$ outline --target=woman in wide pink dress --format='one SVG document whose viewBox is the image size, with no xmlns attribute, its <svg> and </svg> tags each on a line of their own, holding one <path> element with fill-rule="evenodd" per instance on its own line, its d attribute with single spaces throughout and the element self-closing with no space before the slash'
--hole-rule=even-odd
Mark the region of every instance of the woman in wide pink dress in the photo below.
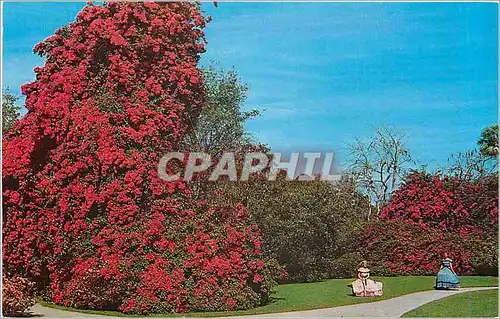
<svg viewBox="0 0 500 319">
<path fill-rule="evenodd" d="M 376 296 L 383 296 L 383 284 L 379 282 L 369 279 L 370 275 L 370 271 L 367 266 L 367 261 L 362 261 L 359 265 L 357 271 L 357 280 L 352 283 L 353 294 L 357 296 L 365 297 Z"/>
</svg>

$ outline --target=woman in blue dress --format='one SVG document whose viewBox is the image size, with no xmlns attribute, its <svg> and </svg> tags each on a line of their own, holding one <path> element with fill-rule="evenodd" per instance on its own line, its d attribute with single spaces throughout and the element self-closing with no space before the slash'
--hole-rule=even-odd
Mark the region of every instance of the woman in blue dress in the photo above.
<svg viewBox="0 0 500 319">
<path fill-rule="evenodd" d="M 460 287 L 459 279 L 453 268 L 452 261 L 445 252 L 444 257 L 441 263 L 441 268 L 437 275 L 436 282 L 436 289 L 455 289 Z"/>
</svg>

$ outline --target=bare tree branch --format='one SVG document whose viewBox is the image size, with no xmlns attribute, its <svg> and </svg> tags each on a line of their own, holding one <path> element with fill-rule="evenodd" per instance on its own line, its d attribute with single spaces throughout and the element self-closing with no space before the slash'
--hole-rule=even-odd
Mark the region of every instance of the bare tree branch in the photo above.
<svg viewBox="0 0 500 319">
<path fill-rule="evenodd" d="M 371 204 L 375 206 L 377 215 L 382 207 L 388 200 L 392 191 L 398 186 L 401 179 L 409 170 L 414 163 L 411 158 L 410 153 L 405 146 L 405 137 L 403 133 L 394 129 L 384 126 L 376 128 L 374 136 L 365 141 L 356 138 L 354 143 L 349 147 L 350 152 L 350 165 L 348 169 L 354 178 L 358 187 L 363 193 L 369 197 Z M 370 208 L 366 217 L 368 220 L 372 212 Z"/>
</svg>

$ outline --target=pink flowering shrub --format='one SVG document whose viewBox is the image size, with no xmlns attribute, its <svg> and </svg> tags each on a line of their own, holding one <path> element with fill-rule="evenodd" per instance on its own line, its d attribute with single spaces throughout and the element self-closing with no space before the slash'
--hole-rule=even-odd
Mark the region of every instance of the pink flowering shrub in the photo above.
<svg viewBox="0 0 500 319">
<path fill-rule="evenodd" d="M 380 214 L 380 220 L 367 225 L 360 236 L 360 255 L 370 260 L 380 268 L 379 274 L 396 275 L 433 275 L 438 271 L 445 252 L 454 260 L 454 266 L 459 274 L 497 274 L 497 257 L 498 241 L 497 236 L 498 206 L 498 183 L 496 177 L 486 177 L 479 180 L 462 180 L 446 176 L 415 173 L 408 176 L 405 183 L 393 193 L 389 202 L 383 208 Z"/>
<path fill-rule="evenodd" d="M 405 183 L 392 195 L 390 200 L 383 208 L 380 214 L 380 219 L 387 220 L 399 220 L 416 225 L 425 229 L 432 229 L 447 232 L 454 232 L 464 235 L 473 233 L 480 234 L 491 230 L 496 231 L 496 226 L 498 219 L 498 182 L 496 176 L 486 177 L 476 181 L 472 180 L 461 180 L 453 177 L 427 174 L 423 173 L 415 173 L 408 176 Z"/>
<path fill-rule="evenodd" d="M 439 269 L 441 260 L 446 251 L 452 259 L 455 270 L 461 275 L 474 274 L 474 269 L 470 261 L 474 251 L 472 238 L 465 238 L 455 233 L 445 233 L 434 230 L 427 230 L 412 224 L 399 221 L 379 221 L 368 224 L 361 236 L 361 241 L 364 245 L 360 248 L 360 252 L 364 259 L 369 260 L 375 275 L 435 275 Z"/>
<path fill-rule="evenodd" d="M 3 275 L 2 280 L 2 306 L 3 316 L 22 316 L 26 315 L 30 307 L 35 304 L 34 291 L 34 284 L 25 278 L 17 276 L 10 279 Z"/>
<path fill-rule="evenodd" d="M 203 28 L 206 22 L 197 5 L 192 3 L 142 3 L 108 2 L 102 6 L 87 5 L 78 15 L 76 20 L 36 46 L 34 50 L 47 60 L 45 65 L 35 69 L 36 80 L 22 87 L 28 112 L 8 133 L 3 141 L 3 248 L 4 270 L 8 275 L 20 274 L 36 282 L 38 289 L 48 287 L 54 303 L 80 308 L 109 309 L 135 313 L 241 309 L 253 307 L 266 301 L 274 281 L 261 255 L 259 231 L 249 223 L 243 206 L 217 207 L 193 200 L 187 186 L 183 181 L 165 182 L 159 178 L 156 170 L 160 156 L 177 148 L 183 136 L 192 126 L 205 102 L 205 93 L 197 65 L 200 55 L 204 50 Z"/>
</svg>

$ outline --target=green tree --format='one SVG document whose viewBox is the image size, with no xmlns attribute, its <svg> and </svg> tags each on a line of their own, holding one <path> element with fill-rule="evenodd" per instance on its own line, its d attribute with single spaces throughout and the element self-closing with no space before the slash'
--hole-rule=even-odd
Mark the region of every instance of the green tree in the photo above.
<svg viewBox="0 0 500 319">
<path fill-rule="evenodd" d="M 473 149 L 465 152 L 461 152 L 451 156 L 448 159 L 448 165 L 441 170 L 460 179 L 478 180 L 484 177 L 495 175 L 498 173 L 498 164 L 497 157 L 499 148 L 498 143 L 498 125 L 494 124 L 484 129 L 478 141 L 479 149 Z"/>
<path fill-rule="evenodd" d="M 353 179 L 344 179 L 334 184 L 324 181 L 317 180 L 311 181 L 287 181 L 283 178 L 278 181 L 272 181 L 256 184 L 248 201 L 248 212 L 258 226 L 263 236 L 263 251 L 266 256 L 277 260 L 288 272 L 288 280 L 296 282 L 311 282 L 341 276 L 336 271 L 334 260 L 350 251 L 353 246 L 355 238 L 362 226 L 363 216 L 367 209 L 368 204 L 362 195 L 356 189 Z"/>
<path fill-rule="evenodd" d="M 213 205 L 230 206 L 240 202 L 246 206 L 250 217 L 257 226 L 263 237 L 262 249 L 265 256 L 278 262 L 288 273 L 287 280 L 291 282 L 311 282 L 344 275 L 344 269 L 341 273 L 333 261 L 351 250 L 363 224 L 363 217 L 368 208 L 368 203 L 362 194 L 357 191 L 353 179 L 345 178 L 335 184 L 320 180 L 302 181 L 285 180 L 285 174 L 281 173 L 275 181 L 268 181 L 264 175 L 251 176 L 247 182 L 215 182 L 205 193 L 209 201 L 214 201 Z"/>
<path fill-rule="evenodd" d="M 481 136 L 478 142 L 478 144 L 480 147 L 481 154 L 488 156 L 495 157 L 498 155 L 499 151 L 498 128 L 498 124 L 494 124 L 486 128 L 482 131 Z"/>
<path fill-rule="evenodd" d="M 20 114 L 20 107 L 16 103 L 18 99 L 16 96 L 8 91 L 7 91 L 2 94 L 2 134 L 5 134 L 15 121 L 19 118 Z"/>
<path fill-rule="evenodd" d="M 185 139 L 185 146 L 191 151 L 195 150 L 207 152 L 213 155 L 218 155 L 225 151 L 239 151 L 251 141 L 251 137 L 245 130 L 245 122 L 249 119 L 256 117 L 260 114 L 258 110 L 242 111 L 242 108 L 247 98 L 248 86 L 241 82 L 235 70 L 226 71 L 214 69 L 213 65 L 203 71 L 203 79 L 207 94 L 206 106 L 201 112 L 194 129 Z"/>
</svg>

